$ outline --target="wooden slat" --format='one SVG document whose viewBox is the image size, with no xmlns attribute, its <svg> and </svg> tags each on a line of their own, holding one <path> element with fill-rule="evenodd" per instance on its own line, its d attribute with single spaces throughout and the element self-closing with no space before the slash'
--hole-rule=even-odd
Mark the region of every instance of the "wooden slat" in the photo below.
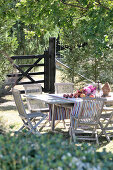
<svg viewBox="0 0 113 170">
<path fill-rule="evenodd" d="M 20 65 L 17 65 L 22 68 L 25 67 L 30 67 L 35 65 L 33 64 L 24 64 Z M 42 66 L 44 66 L 44 64 L 36 64 L 35 67 Z"/>
<path fill-rule="evenodd" d="M 49 61 L 50 57 L 48 51 L 45 51 L 44 53 L 46 57 L 44 59 L 45 66 L 44 67 L 44 73 L 45 71 L 44 78 L 45 82 L 44 87 L 45 91 L 47 88 L 49 92 L 50 86 L 50 71 L 49 70 L 50 66 L 50 62 Z"/>
<path fill-rule="evenodd" d="M 16 82 L 16 84 L 19 84 L 20 81 L 24 76 L 31 80 L 32 83 L 35 83 L 34 79 L 31 78 L 29 74 L 29 73 L 36 64 L 37 66 L 38 61 L 39 63 L 41 59 L 39 58 L 38 58 L 33 65 L 34 66 L 29 67 L 25 72 L 17 65 L 15 63 L 15 66 L 19 71 L 20 72 L 22 73 L 22 77 L 21 75 Z"/>
<path fill-rule="evenodd" d="M 81 134 L 84 133 L 89 134 L 93 134 L 91 133 L 95 134 L 96 133 L 92 131 L 94 130 L 75 130 L 75 133 Z M 83 136 L 82 135 L 82 137 L 83 137 Z"/>
<path fill-rule="evenodd" d="M 19 82 L 18 85 L 28 84 L 32 84 L 33 82 Z M 34 83 L 44 83 L 44 80 L 38 80 L 40 81 L 35 81 Z"/>
<path fill-rule="evenodd" d="M 97 138 L 92 138 L 88 137 L 90 138 L 86 137 L 87 138 L 83 137 L 77 137 L 77 140 L 86 140 L 90 141 L 91 140 L 95 141 L 96 139 Z"/>
<path fill-rule="evenodd" d="M 20 81 L 23 77 L 27 77 L 33 84 L 35 82 L 33 78 L 28 74 L 28 70 L 24 72 L 19 66 L 15 64 L 15 66 L 18 70 L 18 71 L 22 73 L 22 77 L 21 75 L 16 81 L 16 83 L 17 85 L 19 81 L 20 83 Z"/>
<path fill-rule="evenodd" d="M 113 127 L 108 127 L 104 130 L 113 130 Z"/>
<path fill-rule="evenodd" d="M 40 58 L 44 58 L 44 54 L 42 55 L 30 55 L 18 56 L 14 56 L 10 57 L 14 60 L 17 59 L 27 59 Z"/>
<path fill-rule="evenodd" d="M 10 74 L 6 75 L 9 77 L 18 77 L 23 75 L 20 73 L 16 74 Z M 42 72 L 36 72 L 32 73 L 29 73 L 29 75 L 44 75 L 46 73 Z"/>
</svg>

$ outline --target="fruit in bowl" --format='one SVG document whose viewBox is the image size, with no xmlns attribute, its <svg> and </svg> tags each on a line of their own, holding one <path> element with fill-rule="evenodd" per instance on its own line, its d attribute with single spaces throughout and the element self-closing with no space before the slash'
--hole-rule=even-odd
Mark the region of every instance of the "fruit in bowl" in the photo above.
<svg viewBox="0 0 113 170">
<path fill-rule="evenodd" d="M 69 98 L 72 98 L 73 96 L 72 92 L 69 96 Z"/>
<path fill-rule="evenodd" d="M 81 97 L 85 97 L 87 96 L 83 93 L 81 93 L 80 97 L 83 98 Z"/>
<path fill-rule="evenodd" d="M 74 98 L 78 98 L 78 93 L 74 93 L 73 96 Z"/>
<path fill-rule="evenodd" d="M 68 98 L 68 94 L 63 94 L 64 99 L 65 98 Z"/>
<path fill-rule="evenodd" d="M 89 97 L 95 98 L 93 97 L 95 97 L 92 93 Z"/>
<path fill-rule="evenodd" d="M 68 98 L 75 98 L 82 97 L 80 98 L 88 96 L 91 97 L 95 97 L 96 87 L 93 86 L 93 85 L 89 85 L 85 87 L 77 90 L 76 91 L 75 93 L 67 94 L 63 94 L 63 97 Z"/>
</svg>

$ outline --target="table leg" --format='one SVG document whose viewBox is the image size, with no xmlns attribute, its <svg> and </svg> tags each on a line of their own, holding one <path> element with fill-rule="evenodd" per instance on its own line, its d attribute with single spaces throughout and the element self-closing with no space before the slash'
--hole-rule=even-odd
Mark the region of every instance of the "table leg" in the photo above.
<svg viewBox="0 0 113 170">
<path fill-rule="evenodd" d="M 54 104 L 50 105 L 52 106 L 52 117 L 51 130 L 54 131 L 55 121 L 55 105 Z"/>
</svg>

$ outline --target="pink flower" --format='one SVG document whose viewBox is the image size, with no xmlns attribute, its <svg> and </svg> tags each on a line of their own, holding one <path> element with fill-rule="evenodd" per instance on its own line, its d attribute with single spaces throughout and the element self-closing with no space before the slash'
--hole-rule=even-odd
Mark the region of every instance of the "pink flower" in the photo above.
<svg viewBox="0 0 113 170">
<path fill-rule="evenodd" d="M 96 90 L 96 87 L 94 87 L 94 90 Z"/>
<path fill-rule="evenodd" d="M 94 88 L 95 87 L 91 88 L 91 92 L 92 92 L 96 89 Z"/>
<path fill-rule="evenodd" d="M 88 88 L 92 89 L 93 87 L 94 86 L 89 84 L 88 87 Z"/>
<path fill-rule="evenodd" d="M 91 93 L 91 89 L 87 87 L 84 88 L 84 89 L 87 94 L 90 94 Z"/>
<path fill-rule="evenodd" d="M 96 90 L 95 90 L 91 93 L 95 95 L 96 94 Z"/>
</svg>

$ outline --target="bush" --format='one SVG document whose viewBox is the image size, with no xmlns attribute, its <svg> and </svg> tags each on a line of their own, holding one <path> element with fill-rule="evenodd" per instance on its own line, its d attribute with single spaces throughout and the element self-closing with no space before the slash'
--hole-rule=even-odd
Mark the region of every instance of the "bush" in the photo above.
<svg viewBox="0 0 113 170">
<path fill-rule="evenodd" d="M 1 169 L 6 170 L 12 169 L 15 170 L 19 169 L 32 170 L 43 170 L 56 169 L 60 170 L 67 169 L 65 170 L 72 169 L 94 169 L 92 170 L 101 169 L 112 169 L 113 163 L 113 155 L 112 153 L 108 153 L 104 150 L 103 152 L 96 152 L 95 148 L 92 147 L 87 144 L 83 144 L 80 146 L 68 143 L 68 140 L 64 140 L 64 139 L 61 135 L 57 134 L 56 135 L 50 134 L 46 134 L 39 136 L 32 135 L 25 137 L 24 135 L 12 136 L 9 134 L 5 135 L 0 135 L 0 165 Z"/>
</svg>

